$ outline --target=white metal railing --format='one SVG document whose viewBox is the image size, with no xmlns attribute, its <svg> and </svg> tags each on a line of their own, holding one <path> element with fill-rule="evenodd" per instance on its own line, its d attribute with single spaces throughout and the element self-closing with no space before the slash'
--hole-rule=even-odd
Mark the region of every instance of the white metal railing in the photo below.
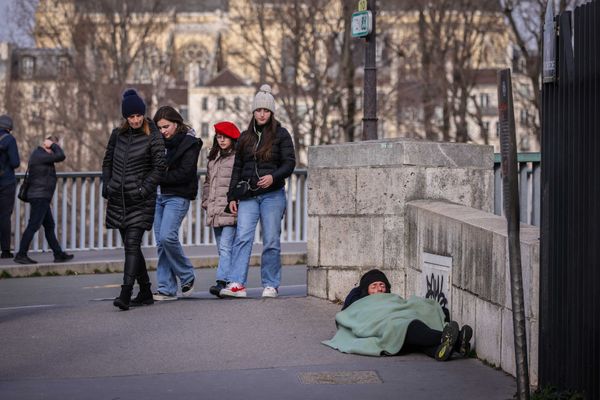
<svg viewBox="0 0 600 400">
<path fill-rule="evenodd" d="M 58 176 L 57 188 L 51 204 L 57 238 L 64 250 L 112 249 L 122 247 L 122 240 L 117 230 L 106 229 L 104 224 L 106 202 L 101 196 L 102 191 L 101 172 L 60 172 Z M 282 223 L 281 242 L 307 242 L 307 187 L 306 183 L 307 173 L 305 169 L 297 169 L 286 182 L 287 204 L 287 211 Z M 206 213 L 201 207 L 202 183 L 206 174 L 206 169 L 198 170 L 199 187 L 197 199 L 191 202 L 189 211 L 180 228 L 180 240 L 184 246 L 189 246 L 215 243 L 212 228 L 205 225 Z M 18 249 L 20 240 L 27 223 L 30 211 L 30 205 L 15 198 L 15 207 L 12 218 L 14 249 Z M 31 246 L 32 251 L 48 251 L 48 245 L 44 239 L 43 228 L 36 233 Z M 155 246 L 153 230 L 145 233 L 143 240 L 143 247 Z M 17 194 L 22 181 L 24 174 L 20 173 L 17 177 Z M 257 229 L 256 241 L 260 240 L 260 231 Z"/>
<path fill-rule="evenodd" d="M 531 225 L 540 226 L 541 194 L 541 153 L 518 153 L 518 166 L 520 217 L 520 221 Z M 498 215 L 504 215 L 502 181 L 502 174 L 500 158 L 500 154 L 496 154 L 496 158 L 494 166 L 494 213 Z"/>
</svg>

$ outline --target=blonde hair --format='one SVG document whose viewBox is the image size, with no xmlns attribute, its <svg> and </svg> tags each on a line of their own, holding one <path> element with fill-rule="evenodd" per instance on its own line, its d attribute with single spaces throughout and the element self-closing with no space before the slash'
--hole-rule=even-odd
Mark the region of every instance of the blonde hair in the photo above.
<svg viewBox="0 0 600 400">
<path fill-rule="evenodd" d="M 145 134 L 148 135 L 150 134 L 150 127 L 147 120 L 144 117 L 142 128 Z M 126 119 L 120 128 L 119 133 L 123 133 L 129 129 L 130 127 L 130 125 Z"/>
</svg>

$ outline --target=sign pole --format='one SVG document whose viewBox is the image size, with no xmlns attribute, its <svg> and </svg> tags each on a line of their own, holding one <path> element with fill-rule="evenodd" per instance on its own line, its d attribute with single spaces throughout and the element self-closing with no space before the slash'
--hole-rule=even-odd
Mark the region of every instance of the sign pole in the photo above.
<svg viewBox="0 0 600 400">
<path fill-rule="evenodd" d="M 368 0 L 367 9 L 372 13 L 372 30 L 366 37 L 364 77 L 363 110 L 363 140 L 374 140 L 378 139 L 377 126 L 377 79 L 376 56 L 376 0 Z"/>
<path fill-rule="evenodd" d="M 529 381 L 525 314 L 524 309 L 524 301 L 520 243 L 520 233 L 517 152 L 511 77 L 510 69 L 505 69 L 498 72 L 498 102 L 501 150 L 501 165 L 503 185 L 504 209 L 507 221 L 510 275 L 515 359 L 516 366 L 517 400 L 529 400 Z"/>
</svg>

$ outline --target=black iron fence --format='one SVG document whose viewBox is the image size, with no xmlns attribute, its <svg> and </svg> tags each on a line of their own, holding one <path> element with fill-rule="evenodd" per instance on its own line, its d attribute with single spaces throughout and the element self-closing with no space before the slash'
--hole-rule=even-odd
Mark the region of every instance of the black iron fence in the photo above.
<svg viewBox="0 0 600 400">
<path fill-rule="evenodd" d="M 543 84 L 542 139 L 542 190 L 540 296 L 539 374 L 540 384 L 583 392 L 587 399 L 600 399 L 600 201 L 600 94 L 600 2 L 593 1 L 555 18 L 558 34 L 544 43 L 555 42 L 556 56 L 556 80 Z"/>
</svg>

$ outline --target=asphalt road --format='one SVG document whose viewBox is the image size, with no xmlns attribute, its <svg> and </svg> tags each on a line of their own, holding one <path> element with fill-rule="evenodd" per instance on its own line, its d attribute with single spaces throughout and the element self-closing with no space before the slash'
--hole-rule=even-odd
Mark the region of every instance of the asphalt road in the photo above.
<svg viewBox="0 0 600 400">
<path fill-rule="evenodd" d="M 249 299 L 217 299 L 205 292 L 214 278 L 214 269 L 197 269 L 197 290 L 193 297 L 122 312 L 112 306 L 111 299 L 119 293 L 120 274 L 8 279 L 0 280 L 0 399 L 178 399 L 182 398 L 205 399 L 228 398 L 261 399 L 473 399 L 500 400 L 511 399 L 515 391 L 514 379 L 475 360 L 456 360 L 440 363 L 419 354 L 396 357 L 365 357 L 340 353 L 320 344 L 335 333 L 334 317 L 340 306 L 331 302 L 306 296 L 306 268 L 302 266 L 285 266 L 283 273 L 283 285 L 278 299 L 260 299 L 258 268 L 250 268 Z"/>
</svg>

